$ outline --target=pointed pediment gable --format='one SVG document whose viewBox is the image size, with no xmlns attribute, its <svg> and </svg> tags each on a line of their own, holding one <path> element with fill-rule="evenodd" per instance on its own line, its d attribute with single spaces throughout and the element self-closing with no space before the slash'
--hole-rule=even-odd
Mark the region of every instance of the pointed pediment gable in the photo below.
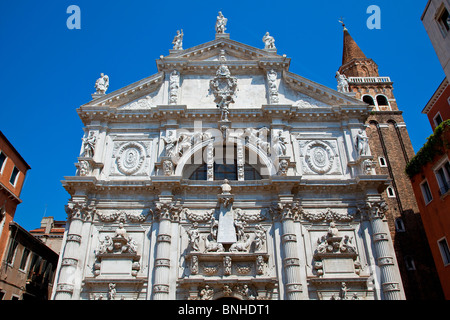
<svg viewBox="0 0 450 320">
<path fill-rule="evenodd" d="M 257 109 L 266 104 L 271 104 L 268 89 L 268 71 L 276 72 L 276 82 L 279 105 L 290 105 L 296 108 L 328 108 L 342 105 L 358 107 L 364 105 L 361 101 L 354 99 L 351 95 L 342 93 L 295 74 L 289 71 L 290 59 L 285 55 L 281 56 L 276 53 L 276 49 L 261 49 L 243 44 L 225 37 L 216 37 L 215 40 L 185 50 L 170 50 L 170 54 L 157 60 L 158 73 L 110 93 L 96 97 L 81 107 L 106 107 L 118 110 L 147 110 L 170 104 L 184 104 L 187 108 L 216 109 L 216 104 L 210 88 L 210 82 L 214 77 L 220 65 L 225 64 L 233 77 L 237 78 L 237 96 L 231 108 Z M 169 101 L 170 81 L 170 74 L 175 71 L 179 73 L 177 98 L 175 103 Z"/>
<path fill-rule="evenodd" d="M 206 71 L 210 68 L 213 72 L 217 66 L 221 61 L 225 60 L 227 64 L 232 68 L 245 68 L 249 69 L 266 65 L 270 65 L 287 70 L 289 69 L 290 59 L 285 56 L 281 56 L 276 53 L 276 49 L 260 49 L 226 38 L 218 38 L 212 41 L 184 50 L 171 50 L 169 55 L 156 60 L 158 71 L 163 71 L 176 69 L 180 69 L 196 71 Z"/>
</svg>

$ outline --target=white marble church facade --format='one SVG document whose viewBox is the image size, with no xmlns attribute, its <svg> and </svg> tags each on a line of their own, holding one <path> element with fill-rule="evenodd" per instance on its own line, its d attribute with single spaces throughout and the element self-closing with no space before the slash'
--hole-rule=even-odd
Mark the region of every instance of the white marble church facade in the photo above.
<svg viewBox="0 0 450 320">
<path fill-rule="evenodd" d="M 218 17 L 215 40 L 187 49 L 182 48 L 182 32 L 178 33 L 169 55 L 157 60 L 157 74 L 107 94 L 109 79 L 104 74 L 97 82 L 93 100 L 77 109 L 85 130 L 75 176 L 67 176 L 62 184 L 72 197 L 67 205 L 68 223 L 55 282 L 53 299 L 89 300 L 94 299 L 158 300 L 163 299 L 216 299 L 224 297 L 243 299 L 357 299 L 362 300 L 405 299 L 391 239 L 384 216 L 386 208 L 380 194 L 388 184 L 388 177 L 375 173 L 365 137 L 360 135 L 371 108 L 343 90 L 336 91 L 289 72 L 290 59 L 279 55 L 269 34 L 264 35 L 265 47 L 260 49 L 231 40 Z"/>
</svg>

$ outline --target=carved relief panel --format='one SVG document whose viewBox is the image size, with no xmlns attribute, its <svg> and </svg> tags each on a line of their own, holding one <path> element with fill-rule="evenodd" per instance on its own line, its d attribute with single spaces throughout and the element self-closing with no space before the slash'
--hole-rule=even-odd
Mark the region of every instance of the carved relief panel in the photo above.
<svg viewBox="0 0 450 320">
<path fill-rule="evenodd" d="M 313 140 L 298 140 L 300 161 L 302 173 L 306 175 L 341 175 L 342 171 L 341 162 L 338 149 L 338 145 L 336 140 L 320 140 L 317 139 Z"/>
<path fill-rule="evenodd" d="M 142 176 L 150 174 L 150 166 L 151 148 L 152 140 L 126 141 L 121 141 L 118 139 L 113 142 L 112 159 L 110 166 L 110 176 Z"/>
</svg>

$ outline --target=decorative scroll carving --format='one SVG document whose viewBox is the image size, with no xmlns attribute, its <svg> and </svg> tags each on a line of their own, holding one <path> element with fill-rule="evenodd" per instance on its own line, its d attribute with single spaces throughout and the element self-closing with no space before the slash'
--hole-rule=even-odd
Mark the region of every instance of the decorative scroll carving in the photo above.
<svg viewBox="0 0 450 320">
<path fill-rule="evenodd" d="M 229 105 L 234 102 L 235 93 L 237 88 L 237 79 L 231 76 L 231 73 L 226 65 L 222 64 L 219 67 L 216 73 L 216 77 L 210 81 L 210 88 L 213 93 L 215 97 L 215 101 L 217 105 L 221 112 L 221 121 L 228 121 Z"/>
</svg>

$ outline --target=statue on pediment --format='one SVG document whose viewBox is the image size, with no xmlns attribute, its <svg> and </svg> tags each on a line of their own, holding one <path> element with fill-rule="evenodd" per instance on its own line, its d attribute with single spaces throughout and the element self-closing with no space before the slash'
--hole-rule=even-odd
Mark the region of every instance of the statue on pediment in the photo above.
<svg viewBox="0 0 450 320">
<path fill-rule="evenodd" d="M 174 38 L 173 42 L 172 42 L 174 51 L 175 50 L 183 50 L 182 46 L 183 38 L 184 34 L 182 28 L 180 32 L 180 30 L 177 30 L 177 34 Z"/>
<path fill-rule="evenodd" d="M 225 33 L 226 27 L 225 27 L 227 23 L 227 18 L 224 17 L 221 11 L 219 11 L 218 16 L 216 22 L 216 27 L 215 25 L 216 33 L 221 33 L 221 34 Z"/>
<path fill-rule="evenodd" d="M 270 36 L 269 32 L 266 32 L 266 33 L 262 39 L 265 45 L 265 49 L 275 49 L 275 41 L 273 37 L 271 36 Z"/>
<path fill-rule="evenodd" d="M 95 84 L 96 94 L 105 94 L 109 86 L 109 78 L 108 76 L 101 73 L 99 80 L 98 78 Z"/>
<path fill-rule="evenodd" d="M 337 86 L 338 92 L 347 93 L 349 92 L 349 86 L 347 77 L 345 75 L 341 74 L 337 71 L 336 73 L 336 77 L 338 84 Z"/>
</svg>

